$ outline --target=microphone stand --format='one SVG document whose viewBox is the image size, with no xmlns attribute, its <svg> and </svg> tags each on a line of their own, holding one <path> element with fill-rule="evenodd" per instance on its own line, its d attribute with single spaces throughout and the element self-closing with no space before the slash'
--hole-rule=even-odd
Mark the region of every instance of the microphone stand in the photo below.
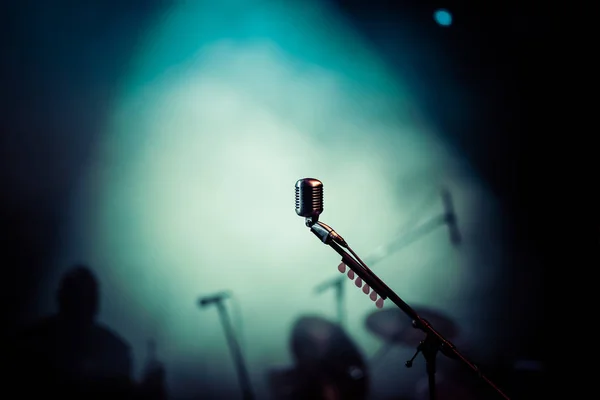
<svg viewBox="0 0 600 400">
<path fill-rule="evenodd" d="M 220 299 L 216 300 L 216 304 L 221 323 L 223 327 L 231 354 L 235 365 L 238 378 L 242 393 L 243 400 L 254 400 L 254 397 L 249 378 L 248 373 L 240 347 L 235 335 L 228 313 L 221 297 Z"/>
<path fill-rule="evenodd" d="M 430 400 L 435 400 L 436 393 L 435 386 L 436 362 L 437 353 L 440 352 L 450 358 L 459 360 L 475 373 L 502 397 L 506 400 L 511 400 L 508 396 L 480 371 L 479 367 L 470 361 L 458 351 L 454 345 L 433 328 L 429 322 L 419 316 L 417 312 L 404 301 L 362 262 L 360 263 L 340 246 L 339 241 L 353 253 L 339 235 L 326 225 L 320 222 L 307 218 L 305 223 L 317 237 L 336 251 L 342 258 L 342 262 L 358 275 L 370 288 L 378 294 L 382 300 L 389 299 L 411 319 L 414 327 L 423 331 L 426 335 L 424 340 L 419 345 L 412 359 L 406 362 L 406 367 L 411 367 L 413 361 L 419 353 L 424 355 L 428 377 Z"/>
<path fill-rule="evenodd" d="M 315 292 L 320 293 L 332 287 L 335 291 L 335 295 L 337 311 L 337 316 L 338 322 L 340 326 L 344 327 L 346 318 L 345 315 L 344 305 L 345 303 L 344 299 L 345 295 L 344 284 L 343 286 L 344 281 L 343 279 L 335 278 L 324 283 L 320 285 L 315 288 Z"/>
</svg>

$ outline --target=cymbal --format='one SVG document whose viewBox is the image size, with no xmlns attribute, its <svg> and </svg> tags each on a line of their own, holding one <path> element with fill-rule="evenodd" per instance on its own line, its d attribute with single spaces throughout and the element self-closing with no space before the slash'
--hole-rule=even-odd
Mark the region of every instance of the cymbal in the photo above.
<svg viewBox="0 0 600 400">
<path fill-rule="evenodd" d="M 387 343 L 408 346 L 417 346 L 420 341 L 424 339 L 425 335 L 422 331 L 413 327 L 412 322 L 404 312 L 396 308 L 391 308 L 375 311 L 368 316 L 365 323 L 367 330 L 379 337 Z M 436 310 L 424 307 L 415 307 L 414 309 L 420 317 L 428 321 L 432 327 L 450 341 L 454 340 L 458 334 L 458 328 L 454 322 L 448 317 Z"/>
</svg>

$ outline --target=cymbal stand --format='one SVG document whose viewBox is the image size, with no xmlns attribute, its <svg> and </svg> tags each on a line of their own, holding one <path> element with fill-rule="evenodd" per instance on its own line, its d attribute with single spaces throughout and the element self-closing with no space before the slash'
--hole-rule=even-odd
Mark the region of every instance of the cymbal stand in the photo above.
<svg viewBox="0 0 600 400">
<path fill-rule="evenodd" d="M 344 327 L 345 325 L 346 318 L 344 306 L 345 302 L 345 290 L 343 285 L 344 281 L 337 278 L 325 282 L 315 288 L 315 293 L 321 293 L 325 291 L 330 288 L 333 288 L 335 291 L 335 298 L 337 313 L 337 319 L 340 326 Z"/>
</svg>

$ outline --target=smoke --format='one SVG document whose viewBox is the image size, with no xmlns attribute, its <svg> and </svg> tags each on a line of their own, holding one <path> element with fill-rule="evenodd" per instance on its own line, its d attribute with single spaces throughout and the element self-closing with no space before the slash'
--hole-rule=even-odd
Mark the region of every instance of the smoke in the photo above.
<svg viewBox="0 0 600 400">
<path fill-rule="evenodd" d="M 102 318 L 132 343 L 139 371 L 147 338 L 156 338 L 160 356 L 171 370 L 169 386 L 181 396 L 194 390 L 186 386 L 192 370 L 236 391 L 236 380 L 216 310 L 196 308 L 196 297 L 225 289 L 232 290 L 239 300 L 244 321 L 245 354 L 258 392 L 264 394 L 265 372 L 272 366 L 290 363 L 287 348 L 290 325 L 303 313 L 321 313 L 334 318 L 333 296 L 316 297 L 311 290 L 321 281 L 335 275 L 339 257 L 311 236 L 293 210 L 293 185 L 298 178 L 314 177 L 324 181 L 326 207 L 321 219 L 342 234 L 359 254 L 366 255 L 390 239 L 404 222 L 415 219 L 412 212 L 463 167 L 457 155 L 451 154 L 415 112 L 416 106 L 397 78 L 340 22 L 331 22 L 325 32 L 322 26 L 327 11 L 261 8 L 231 22 L 246 34 L 262 20 L 262 34 L 243 38 L 225 37 L 183 42 L 180 32 L 192 32 L 202 18 L 195 6 L 184 5 L 170 13 L 147 41 L 115 107 L 112 121 L 74 197 L 65 248 L 55 275 L 72 260 L 84 260 L 96 268 L 103 285 Z M 452 269 L 456 264 L 445 231 L 381 264 L 381 276 L 411 300 L 440 305 L 466 287 Z M 375 307 L 359 290 L 348 290 L 349 330 L 366 354 L 374 350 L 378 342 L 363 329 L 363 317 Z M 425 219 L 442 210 L 435 205 L 422 211 Z M 163 44 L 185 48 L 186 58 Z M 449 263 L 440 274 L 440 260 Z M 300 18 L 303 24 L 284 24 Z M 468 184 L 479 185 L 474 178 Z"/>
</svg>

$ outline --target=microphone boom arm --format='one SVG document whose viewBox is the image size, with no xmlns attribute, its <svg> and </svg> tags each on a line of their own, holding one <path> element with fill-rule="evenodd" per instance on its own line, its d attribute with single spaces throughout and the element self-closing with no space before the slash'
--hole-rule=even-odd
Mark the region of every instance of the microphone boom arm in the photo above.
<svg viewBox="0 0 600 400">
<path fill-rule="evenodd" d="M 404 301 L 361 261 L 357 261 L 358 256 L 352 256 L 341 247 L 347 247 L 351 253 L 355 254 L 347 245 L 343 246 L 337 242 L 331 232 L 335 232 L 327 225 L 320 223 L 309 225 L 307 218 L 307 225 L 315 235 L 321 239 L 323 243 L 334 249 L 342 258 L 342 262 L 358 275 L 382 300 L 389 299 L 413 321 L 413 326 L 423 331 L 427 335 L 417 349 L 415 356 L 421 351 L 426 361 L 429 380 L 430 398 L 434 399 L 435 381 L 435 363 L 438 350 L 450 358 L 459 360 L 475 373 L 502 397 L 506 400 L 511 400 L 508 396 L 480 371 L 479 367 L 470 361 L 458 351 L 454 345 L 433 328 L 429 322 L 419 316 L 417 312 Z M 407 368 L 412 365 L 412 360 L 406 364 Z M 330 229 L 322 228 L 321 224 Z"/>
</svg>

